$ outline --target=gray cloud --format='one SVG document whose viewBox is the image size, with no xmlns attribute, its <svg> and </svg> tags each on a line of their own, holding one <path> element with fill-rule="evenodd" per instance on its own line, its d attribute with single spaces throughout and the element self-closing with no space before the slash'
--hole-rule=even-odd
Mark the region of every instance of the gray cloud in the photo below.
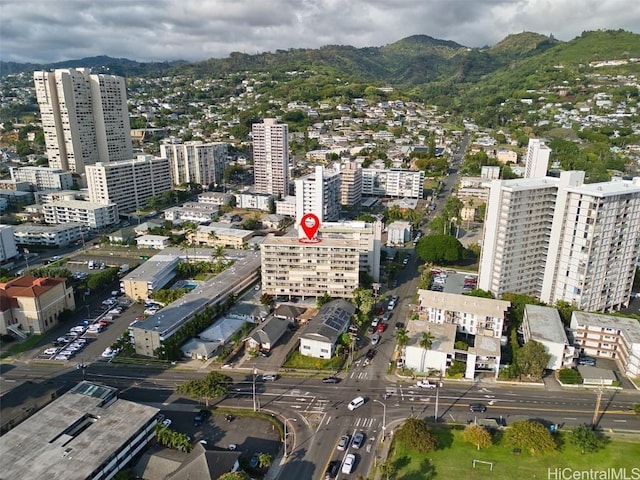
<svg viewBox="0 0 640 480">
<path fill-rule="evenodd" d="M 253 53 L 279 49 L 317 47 L 329 44 L 344 44 L 358 47 L 386 45 L 413 34 L 424 34 L 473 47 L 495 44 L 509 34 L 530 31 L 552 35 L 562 40 L 570 40 L 586 30 L 620 29 L 640 32 L 640 3 L 635 0 L 271 0 L 107 0 L 4 0 L 0 17 L 0 30 L 3 38 L 0 47 L 0 60 L 23 62 L 52 62 L 102 54 L 142 61 L 183 59 L 194 60 L 226 56 L 233 51 Z"/>
</svg>

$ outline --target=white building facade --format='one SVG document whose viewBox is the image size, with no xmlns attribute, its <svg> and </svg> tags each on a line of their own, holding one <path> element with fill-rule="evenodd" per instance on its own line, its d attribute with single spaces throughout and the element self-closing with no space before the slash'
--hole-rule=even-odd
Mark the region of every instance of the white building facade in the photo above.
<svg viewBox="0 0 640 480">
<path fill-rule="evenodd" d="M 252 125 L 254 167 L 254 186 L 257 193 L 275 194 L 285 196 L 289 194 L 289 177 L 288 126 L 284 124 L 278 124 L 275 119 L 267 118 L 263 122 Z"/>
<path fill-rule="evenodd" d="M 80 223 L 84 226 L 94 231 L 110 226 L 118 222 L 118 208 L 115 203 L 101 204 L 75 200 L 77 201 L 63 201 L 53 202 L 43 205 L 43 211 L 45 223 L 52 224 Z"/>
<path fill-rule="evenodd" d="M 576 354 L 574 346 L 569 343 L 561 318 L 557 309 L 550 307 L 535 305 L 525 305 L 522 324 L 523 338 L 525 343 L 531 340 L 541 343 L 550 357 L 549 361 L 546 368 L 555 371 L 565 368 L 571 368 L 575 363 L 575 358 Z"/>
<path fill-rule="evenodd" d="M 138 155 L 136 159 L 107 163 L 100 162 L 95 165 L 87 166 L 86 171 L 90 202 L 98 203 L 116 203 L 120 213 L 128 213 L 147 207 L 148 200 L 172 189 L 172 185 L 168 159 L 149 155 Z"/>
<path fill-rule="evenodd" d="M 390 224 L 387 228 L 387 246 L 403 246 L 407 242 L 411 240 L 412 236 L 412 226 L 410 222 L 404 221 L 395 221 Z"/>
<path fill-rule="evenodd" d="M 27 182 L 34 186 L 38 190 L 54 190 L 58 191 L 71 189 L 73 186 L 73 180 L 71 172 L 65 172 L 58 168 L 54 168 L 30 166 L 26 167 L 10 167 L 12 179 L 17 182 Z"/>
<path fill-rule="evenodd" d="M 403 198 L 401 197 L 423 199 L 424 187 L 424 171 L 420 171 L 397 169 L 386 169 L 362 168 L 362 196 L 388 197 Z"/>
<path fill-rule="evenodd" d="M 205 186 L 222 184 L 224 170 L 228 164 L 228 144 L 224 142 L 216 142 L 206 143 L 199 141 L 190 141 L 183 144 L 165 143 L 160 145 L 160 151 L 161 157 L 169 159 L 171 176 L 174 185 L 193 183 Z"/>
<path fill-rule="evenodd" d="M 18 256 L 18 252 L 14 235 L 14 227 L 9 225 L 0 225 L 0 263 L 10 259 L 14 258 Z"/>
<path fill-rule="evenodd" d="M 315 166 L 315 172 L 295 180 L 296 216 L 296 222 L 300 222 L 303 216 L 308 213 L 313 213 L 319 218 L 320 222 L 329 221 L 338 221 L 340 214 L 341 190 L 341 178 L 339 172 L 325 170 L 323 166 Z"/>
<path fill-rule="evenodd" d="M 541 178 L 546 176 L 551 150 L 545 143 L 538 139 L 529 139 L 528 147 L 526 156 L 525 171 L 524 178 Z"/>
<path fill-rule="evenodd" d="M 107 162 L 128 159 L 133 157 L 125 84 L 124 78 L 113 75 L 93 74 L 87 69 L 59 69 L 52 72 L 34 71 L 34 81 L 37 100 L 40 109 L 49 163 L 51 167 L 82 174 L 85 166 L 101 161 Z"/>
<path fill-rule="evenodd" d="M 17 244 L 54 247 L 64 247 L 78 241 L 83 241 L 83 234 L 87 227 L 80 223 L 66 223 L 59 225 L 30 225 L 22 224 L 14 227 L 14 237 Z"/>
</svg>

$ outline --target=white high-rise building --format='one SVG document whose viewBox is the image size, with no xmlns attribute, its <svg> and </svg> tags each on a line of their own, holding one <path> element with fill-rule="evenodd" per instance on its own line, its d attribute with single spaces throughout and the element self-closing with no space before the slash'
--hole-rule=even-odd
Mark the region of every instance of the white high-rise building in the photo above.
<svg viewBox="0 0 640 480">
<path fill-rule="evenodd" d="M 289 192 L 288 126 L 284 124 L 278 124 L 276 119 L 266 118 L 262 123 L 252 124 L 254 168 L 254 188 L 257 193 L 279 194 L 283 197 L 287 196 Z"/>
<path fill-rule="evenodd" d="M 200 141 L 193 141 L 182 144 L 160 144 L 160 151 L 161 157 L 168 158 L 170 162 L 171 175 L 173 184 L 178 185 L 189 183 L 194 183 L 206 186 L 213 184 L 222 184 L 224 170 L 228 164 L 228 143 L 220 142 L 204 143 Z"/>
<path fill-rule="evenodd" d="M 295 180 L 296 214 L 296 223 L 299 223 L 304 215 L 308 213 L 312 213 L 316 215 L 321 222 L 328 221 L 338 221 L 340 213 L 341 179 L 340 173 L 335 171 L 326 171 L 323 166 L 315 166 L 315 173 L 304 176 Z"/>
<path fill-rule="evenodd" d="M 615 311 L 628 306 L 637 263 L 640 256 L 640 176 L 630 181 L 616 181 L 576 185 L 572 182 L 559 189 L 549 241 L 549 249 L 544 276 L 541 300 L 553 305 L 559 300 L 567 301 L 583 311 Z"/>
<path fill-rule="evenodd" d="M 341 185 L 341 204 L 347 206 L 355 206 L 360 204 L 362 197 L 362 168 L 355 162 L 347 162 L 347 163 L 340 165 Z"/>
<path fill-rule="evenodd" d="M 388 169 L 362 168 L 362 196 L 370 196 L 404 198 L 415 198 L 419 199 L 423 198 L 425 173 L 421 169 L 420 171 L 397 169 Z"/>
<path fill-rule="evenodd" d="M 115 203 L 118 207 L 118 213 L 128 213 L 147 207 L 149 199 L 159 196 L 164 192 L 171 190 L 172 186 L 168 159 L 141 154 L 135 159 L 124 161 L 105 163 L 100 162 L 94 165 L 87 166 L 86 172 L 89 195 L 89 200 L 94 203 L 105 204 Z"/>
<path fill-rule="evenodd" d="M 50 167 L 82 174 L 85 166 L 101 161 L 105 162 L 129 159 L 133 157 L 133 153 L 124 79 L 118 76 L 99 74 L 90 74 L 89 69 L 59 69 L 52 72 L 34 71 L 34 80 L 37 99 L 39 105 Z"/>
<path fill-rule="evenodd" d="M 0 225 L 0 261 L 3 262 L 7 260 L 18 256 L 18 251 L 16 246 L 16 242 L 14 236 L 14 228 L 10 225 Z"/>
<path fill-rule="evenodd" d="M 559 179 L 545 177 L 492 182 L 486 217 L 478 287 L 499 296 L 507 292 L 522 293 L 536 297 L 549 304 L 554 304 L 560 300 L 568 302 L 581 310 L 594 311 L 613 311 L 628 306 L 636 265 L 640 256 L 640 177 L 630 181 L 615 181 L 584 185 L 584 172 L 571 171 L 562 173 Z"/>
<path fill-rule="evenodd" d="M 545 143 L 538 139 L 529 139 L 525 168 L 524 178 L 540 178 L 546 176 L 551 150 Z"/>
</svg>

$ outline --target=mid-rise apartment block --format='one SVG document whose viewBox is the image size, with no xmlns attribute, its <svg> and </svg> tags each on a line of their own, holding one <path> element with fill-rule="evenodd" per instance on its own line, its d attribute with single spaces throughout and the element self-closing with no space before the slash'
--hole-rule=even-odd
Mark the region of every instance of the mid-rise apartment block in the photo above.
<svg viewBox="0 0 640 480">
<path fill-rule="evenodd" d="M 224 142 L 216 142 L 206 143 L 199 141 L 190 141 L 183 144 L 167 143 L 159 145 L 161 157 L 169 159 L 171 176 L 174 185 L 193 183 L 205 186 L 222 184 L 224 170 L 228 164 L 228 144 Z"/>
<path fill-rule="evenodd" d="M 388 197 L 401 198 L 415 198 L 419 199 L 423 198 L 425 177 L 424 171 L 420 171 L 397 169 L 386 169 L 362 168 L 362 196 Z"/>
<path fill-rule="evenodd" d="M 45 223 L 54 224 L 79 223 L 91 230 L 96 231 L 117 223 L 119 218 L 117 205 L 114 203 L 101 204 L 76 200 L 71 201 L 57 201 L 45 204 L 42 207 Z"/>
<path fill-rule="evenodd" d="M 338 221 L 340 214 L 341 181 L 340 172 L 325 170 L 323 166 L 316 166 L 314 173 L 302 177 L 295 180 L 296 214 L 296 222 L 300 222 L 303 216 L 308 213 L 312 213 L 316 215 L 321 222 L 328 221 Z"/>
<path fill-rule="evenodd" d="M 529 139 L 529 140 L 526 158 L 524 178 L 540 178 L 546 176 L 551 150 L 545 143 L 538 139 Z"/>
<path fill-rule="evenodd" d="M 26 167 L 11 167 L 10 170 L 12 179 L 17 182 L 27 182 L 33 186 L 37 191 L 50 190 L 58 191 L 71 189 L 73 186 L 72 172 L 66 172 L 58 168 L 54 168 L 31 166 Z"/>
<path fill-rule="evenodd" d="M 146 207 L 150 199 L 172 189 L 172 184 L 168 159 L 149 155 L 139 155 L 134 159 L 123 161 L 106 163 L 100 162 L 95 165 L 87 166 L 86 173 L 90 201 L 97 203 L 117 203 L 119 213 L 129 213 Z"/>
<path fill-rule="evenodd" d="M 261 271 L 263 292 L 275 296 L 292 296 L 306 298 L 316 298 L 326 294 L 335 298 L 351 298 L 359 283 L 360 259 L 359 240 L 324 238 L 318 243 L 304 243 L 299 241 L 297 237 L 277 236 L 270 234 L 261 245 Z"/>
<path fill-rule="evenodd" d="M 278 194 L 285 197 L 289 192 L 289 174 L 288 129 L 287 124 L 278 124 L 275 119 L 267 118 L 263 122 L 252 125 L 254 167 L 254 185 L 256 193 Z"/>
<path fill-rule="evenodd" d="M 83 241 L 83 233 L 86 228 L 83 224 L 77 223 L 65 223 L 58 225 L 43 225 L 23 224 L 14 226 L 14 238 L 17 244 L 32 246 L 63 247 L 68 246 L 74 242 Z"/>
<path fill-rule="evenodd" d="M 593 357 L 614 359 L 625 373 L 631 377 L 640 377 L 640 322 L 633 318 L 628 318 L 584 312 L 573 311 L 570 326 L 575 347 L 581 355 L 588 355 Z"/>
<path fill-rule="evenodd" d="M 37 100 L 39 105 L 49 163 L 51 167 L 82 174 L 86 166 L 101 161 L 107 162 L 132 158 L 133 154 L 126 95 L 126 86 L 123 78 L 115 75 L 93 74 L 87 69 L 70 69 L 57 69 L 53 72 L 39 71 L 34 72 L 34 80 Z"/>
<path fill-rule="evenodd" d="M 536 297 L 551 305 L 561 300 L 570 303 L 580 310 L 595 311 L 615 311 L 628 305 L 636 266 L 640 253 L 640 178 L 584 185 L 584 172 L 562 172 L 559 179 L 545 177 L 493 182 L 487 209 L 478 287 L 499 296 L 506 292 L 522 293 Z"/>
</svg>

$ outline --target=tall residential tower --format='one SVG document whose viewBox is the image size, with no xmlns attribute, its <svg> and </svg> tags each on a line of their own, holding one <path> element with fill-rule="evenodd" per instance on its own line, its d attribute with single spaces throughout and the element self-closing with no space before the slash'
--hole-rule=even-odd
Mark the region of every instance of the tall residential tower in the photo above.
<svg viewBox="0 0 640 480">
<path fill-rule="evenodd" d="M 52 72 L 34 71 L 34 80 L 37 99 L 39 105 L 50 167 L 82 174 L 85 166 L 100 161 L 106 162 L 131 159 L 133 155 L 124 78 L 118 76 L 99 74 L 91 74 L 88 69 L 57 69 Z"/>
<path fill-rule="evenodd" d="M 261 123 L 252 125 L 254 167 L 254 180 L 256 193 L 279 194 L 283 197 L 289 195 L 289 167 L 288 144 L 288 126 L 284 124 L 278 124 L 276 119 L 267 118 Z"/>
</svg>

